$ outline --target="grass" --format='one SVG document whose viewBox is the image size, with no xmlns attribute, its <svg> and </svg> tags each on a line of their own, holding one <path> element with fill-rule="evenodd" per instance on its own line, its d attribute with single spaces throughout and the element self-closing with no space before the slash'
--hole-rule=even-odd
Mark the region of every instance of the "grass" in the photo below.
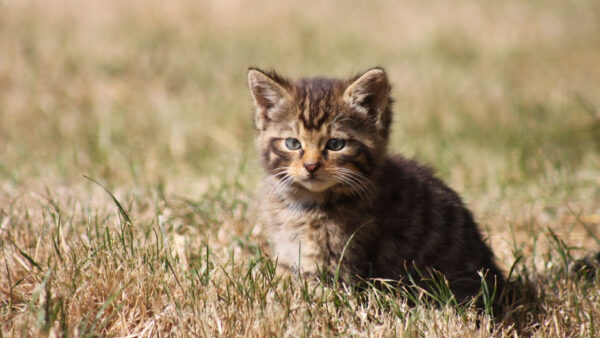
<svg viewBox="0 0 600 338">
<path fill-rule="evenodd" d="M 0 1 L 0 334 L 8 336 L 43 335 L 106 336 L 149 335 L 256 336 L 368 335 L 379 336 L 487 336 L 491 335 L 597 336 L 600 313 L 600 277 L 577 260 L 598 252 L 600 224 L 600 12 L 597 1 L 534 1 L 476 2 L 472 1 L 378 2 L 343 1 L 299 3 L 174 1 L 89 2 L 54 0 L 44 2 Z M 453 306 L 441 280 L 438 294 L 426 295 L 406 285 L 383 292 L 375 287 L 360 291 L 327 287 L 276 273 L 263 232 L 254 222 L 253 193 L 262 176 L 252 141 L 251 101 L 246 88 L 246 68 L 251 65 L 275 69 L 292 76 L 325 74 L 344 77 L 378 64 L 386 68 L 393 83 L 396 116 L 390 149 L 433 165 L 443 179 L 460 192 L 474 213 L 515 289 L 515 301 L 497 321 L 467 306 Z M 421 301 L 421 297 L 437 299 L 438 306 Z M 491 298 L 492 289 L 481 292 Z"/>
</svg>

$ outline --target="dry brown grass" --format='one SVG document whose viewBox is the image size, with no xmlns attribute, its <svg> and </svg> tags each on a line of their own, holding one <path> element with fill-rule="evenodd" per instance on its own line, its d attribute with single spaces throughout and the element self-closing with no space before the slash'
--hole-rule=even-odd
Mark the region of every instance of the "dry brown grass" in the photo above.
<svg viewBox="0 0 600 338">
<path fill-rule="evenodd" d="M 487 336 L 491 334 L 551 336 L 595 336 L 600 316 L 599 277 L 577 277 L 575 259 L 598 251 L 600 227 L 600 6 L 597 1 L 476 1 L 370 2 L 348 1 L 287 3 L 236 1 L 90 1 L 0 1 L 0 335 L 101 335 L 262 336 L 266 335 Z M 500 263 L 523 295 L 496 321 L 463 307 L 408 306 L 404 296 L 371 289 L 361 293 L 312 285 L 276 275 L 262 248 L 267 248 L 261 230 L 252 223 L 252 193 L 261 175 L 255 155 L 250 117 L 251 103 L 244 84 L 247 66 L 272 67 L 292 76 L 323 74 L 346 76 L 375 65 L 385 66 L 395 86 L 396 112 L 392 149 L 434 165 L 445 180 L 463 194 L 489 238 Z M 121 213 L 109 194 L 82 174 L 102 182 L 124 207 Z"/>
</svg>

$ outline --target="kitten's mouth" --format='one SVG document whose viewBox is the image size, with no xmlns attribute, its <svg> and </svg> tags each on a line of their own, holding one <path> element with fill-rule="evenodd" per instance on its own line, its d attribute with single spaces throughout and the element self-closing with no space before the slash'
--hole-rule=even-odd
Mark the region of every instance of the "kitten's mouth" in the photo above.
<svg viewBox="0 0 600 338">
<path fill-rule="evenodd" d="M 321 192 L 331 188 L 332 185 L 330 181 L 323 178 L 321 178 L 313 176 L 314 177 L 307 177 L 298 181 L 299 184 L 308 190 L 315 192 Z"/>
</svg>

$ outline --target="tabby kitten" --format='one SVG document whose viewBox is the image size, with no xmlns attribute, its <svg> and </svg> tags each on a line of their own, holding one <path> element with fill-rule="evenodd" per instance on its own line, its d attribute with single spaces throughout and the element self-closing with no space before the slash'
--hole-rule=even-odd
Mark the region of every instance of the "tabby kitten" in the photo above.
<svg viewBox="0 0 600 338">
<path fill-rule="evenodd" d="M 376 67 L 361 75 L 345 80 L 318 77 L 293 81 L 270 72 L 249 68 L 248 83 L 255 107 L 254 122 L 258 132 L 257 144 L 267 175 L 260 193 L 261 219 L 267 230 L 278 264 L 307 275 L 324 276 L 323 272 L 334 273 L 344 282 L 352 285 L 363 279 L 373 278 L 403 281 L 411 274 L 415 280 L 425 272 L 437 271 L 445 276 L 454 295 L 460 301 L 476 295 L 481 289 L 481 271 L 490 287 L 501 288 L 504 283 L 501 272 L 493 261 L 493 254 L 483 241 L 472 215 L 455 192 L 434 176 L 430 169 L 398 155 L 387 155 L 387 147 L 392 117 L 390 87 L 385 71 Z"/>
</svg>

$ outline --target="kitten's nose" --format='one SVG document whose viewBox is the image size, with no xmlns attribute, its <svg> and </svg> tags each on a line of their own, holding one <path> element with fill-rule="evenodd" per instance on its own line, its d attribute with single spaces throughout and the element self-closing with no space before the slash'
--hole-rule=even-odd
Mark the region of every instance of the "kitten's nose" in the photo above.
<svg viewBox="0 0 600 338">
<path fill-rule="evenodd" d="M 314 173 L 319 167 L 319 163 L 304 163 L 303 165 L 310 174 Z"/>
</svg>

